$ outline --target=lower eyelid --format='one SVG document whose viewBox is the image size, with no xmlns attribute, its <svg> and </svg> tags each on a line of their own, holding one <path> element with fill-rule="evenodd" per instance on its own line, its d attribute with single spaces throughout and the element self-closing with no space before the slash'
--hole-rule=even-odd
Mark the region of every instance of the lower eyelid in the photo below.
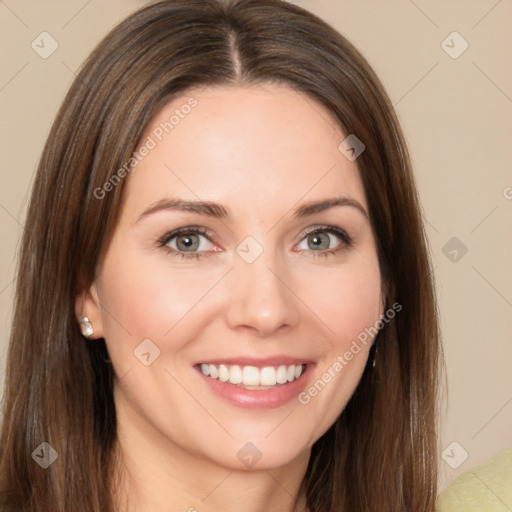
<svg viewBox="0 0 512 512">
<path fill-rule="evenodd" d="M 193 260 L 193 259 L 197 260 L 201 259 L 207 255 L 209 251 L 189 252 L 179 251 L 172 249 L 168 249 L 167 254 L 174 258 L 181 259 L 188 259 Z"/>
</svg>

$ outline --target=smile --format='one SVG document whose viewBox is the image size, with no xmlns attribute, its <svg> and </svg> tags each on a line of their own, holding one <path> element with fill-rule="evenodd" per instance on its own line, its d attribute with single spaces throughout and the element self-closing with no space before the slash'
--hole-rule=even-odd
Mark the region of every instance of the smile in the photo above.
<svg viewBox="0 0 512 512">
<path fill-rule="evenodd" d="M 206 387 L 213 395 L 230 404 L 240 408 L 253 409 L 271 409 L 280 407 L 295 401 L 313 376 L 316 363 L 312 360 L 277 354 L 273 356 L 258 358 L 242 356 L 199 361 L 194 366 L 195 372 Z"/>
<path fill-rule="evenodd" d="M 224 364 L 209 364 L 203 363 L 198 366 L 202 373 L 206 376 L 221 382 L 228 382 L 235 385 L 241 385 L 250 389 L 263 389 L 292 382 L 298 379 L 304 372 L 306 368 L 306 364 L 298 364 L 258 367 L 249 365 L 245 366 Z"/>
</svg>

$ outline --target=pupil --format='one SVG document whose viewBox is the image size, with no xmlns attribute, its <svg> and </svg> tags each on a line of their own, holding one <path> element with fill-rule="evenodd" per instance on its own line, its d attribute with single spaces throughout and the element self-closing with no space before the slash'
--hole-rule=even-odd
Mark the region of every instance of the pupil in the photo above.
<svg viewBox="0 0 512 512">
<path fill-rule="evenodd" d="M 327 249 L 329 244 L 329 239 L 328 237 L 324 235 L 314 234 L 315 235 L 310 235 L 309 241 L 312 246 L 316 248 L 325 249 Z"/>
<path fill-rule="evenodd" d="M 183 235 L 178 238 L 177 242 L 177 246 L 180 250 L 184 250 L 197 249 L 199 243 L 196 235 L 192 235 L 188 234 L 189 235 Z"/>
</svg>

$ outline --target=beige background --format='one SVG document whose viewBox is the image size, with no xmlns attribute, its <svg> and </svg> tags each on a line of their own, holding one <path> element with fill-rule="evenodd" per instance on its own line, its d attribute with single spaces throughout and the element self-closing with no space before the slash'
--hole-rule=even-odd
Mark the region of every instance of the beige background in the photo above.
<svg viewBox="0 0 512 512">
<path fill-rule="evenodd" d="M 395 105 L 409 143 L 427 223 L 438 288 L 448 379 L 448 397 L 441 435 L 442 449 L 449 447 L 441 459 L 441 489 L 460 473 L 512 445 L 512 380 L 511 376 L 512 288 L 512 175 L 511 171 L 512 101 L 512 69 L 510 65 L 512 4 L 509 0 L 491 1 L 394 0 L 390 1 L 296 0 L 296 4 L 304 6 L 330 22 L 358 47 L 378 72 Z M 0 262 L 0 371 L 3 378 L 12 303 L 16 255 L 33 174 L 51 122 L 77 68 L 100 38 L 123 17 L 146 2 L 131 0 L 103 2 L 96 0 L 48 1 L 0 0 L 1 65 L 0 86 L 1 129 L 0 224 L 2 247 Z M 60 46 L 48 59 L 42 59 L 30 46 L 43 30 L 51 34 Z M 470 46 L 457 58 L 452 58 L 443 48 L 459 53 L 465 42 L 452 36 L 442 43 L 455 30 Z M 455 236 L 455 246 L 444 245 Z M 462 243 L 468 250 L 461 258 Z"/>
</svg>

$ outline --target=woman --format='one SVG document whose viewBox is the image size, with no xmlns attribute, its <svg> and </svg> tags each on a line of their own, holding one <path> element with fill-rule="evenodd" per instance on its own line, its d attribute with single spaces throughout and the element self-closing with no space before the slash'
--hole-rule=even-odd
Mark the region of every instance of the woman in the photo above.
<svg viewBox="0 0 512 512">
<path fill-rule="evenodd" d="M 389 99 L 368 63 L 346 40 L 320 19 L 293 5 L 274 0 L 168 0 L 143 8 L 114 29 L 92 53 L 69 91 L 48 138 L 35 181 L 22 244 L 7 376 L 0 471 L 2 511 L 49 511 L 236 510 L 259 511 L 434 511 L 437 482 L 436 405 L 440 351 L 433 285 L 417 196 L 404 140 Z"/>
</svg>

